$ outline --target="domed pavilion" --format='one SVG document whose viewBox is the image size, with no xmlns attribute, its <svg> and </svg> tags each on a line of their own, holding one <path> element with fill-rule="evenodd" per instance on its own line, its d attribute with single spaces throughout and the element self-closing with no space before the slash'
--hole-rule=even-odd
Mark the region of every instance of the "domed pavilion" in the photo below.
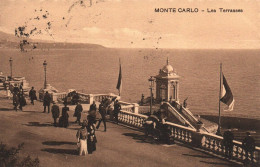
<svg viewBox="0 0 260 167">
<path fill-rule="evenodd" d="M 169 63 L 169 59 L 167 57 L 167 64 L 161 69 L 160 70 L 158 75 L 156 77 L 155 75 L 156 83 L 156 101 L 168 101 L 172 100 L 175 101 L 179 101 L 178 88 L 179 90 L 179 80 L 180 76 L 178 76 L 173 68 Z"/>
</svg>

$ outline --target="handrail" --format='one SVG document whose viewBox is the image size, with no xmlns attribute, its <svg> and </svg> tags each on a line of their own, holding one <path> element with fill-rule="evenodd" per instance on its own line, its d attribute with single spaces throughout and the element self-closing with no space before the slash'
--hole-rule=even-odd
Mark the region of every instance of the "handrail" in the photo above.
<svg viewBox="0 0 260 167">
<path fill-rule="evenodd" d="M 170 111 L 180 122 L 188 124 L 188 125 L 194 129 L 196 128 L 186 119 L 173 107 L 169 104 L 171 103 L 165 102 L 164 103 L 165 105 L 166 103 L 168 107 L 168 111 Z M 171 110 L 169 110 L 170 107 Z M 172 110 L 174 111 L 171 111 Z"/>
</svg>

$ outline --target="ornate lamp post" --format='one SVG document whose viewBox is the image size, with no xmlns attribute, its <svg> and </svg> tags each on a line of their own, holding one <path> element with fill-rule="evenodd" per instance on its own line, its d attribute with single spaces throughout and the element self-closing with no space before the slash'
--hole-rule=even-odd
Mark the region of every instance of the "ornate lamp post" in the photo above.
<svg viewBox="0 0 260 167">
<path fill-rule="evenodd" d="M 150 98 L 150 114 L 152 114 L 152 110 L 153 96 L 153 92 L 152 92 L 154 85 L 154 78 L 151 76 L 148 80 L 150 84 L 149 87 L 151 95 Z"/>
<path fill-rule="evenodd" d="M 9 61 L 10 65 L 11 74 L 10 75 L 12 80 L 12 63 L 13 61 L 11 57 L 10 57 Z"/>
<path fill-rule="evenodd" d="M 46 59 L 43 64 L 44 68 L 45 76 L 44 84 L 44 88 L 45 90 L 47 85 L 46 72 L 47 68 L 47 64 Z"/>
</svg>

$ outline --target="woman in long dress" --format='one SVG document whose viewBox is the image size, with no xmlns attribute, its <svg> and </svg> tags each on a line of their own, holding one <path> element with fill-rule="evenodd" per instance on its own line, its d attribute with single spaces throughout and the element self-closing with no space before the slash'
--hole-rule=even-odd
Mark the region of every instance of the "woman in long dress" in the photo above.
<svg viewBox="0 0 260 167">
<path fill-rule="evenodd" d="M 87 122 L 85 119 L 82 124 L 82 125 L 81 129 L 79 129 L 76 135 L 78 142 L 79 153 L 80 157 L 82 155 L 86 155 L 87 153 L 87 139 L 88 135 L 87 126 Z"/>
<path fill-rule="evenodd" d="M 95 128 L 94 124 L 90 123 L 88 123 L 87 129 L 88 133 L 87 144 L 88 153 L 91 154 L 92 154 L 92 152 L 96 150 L 96 146 L 97 140 L 95 134 Z"/>
</svg>

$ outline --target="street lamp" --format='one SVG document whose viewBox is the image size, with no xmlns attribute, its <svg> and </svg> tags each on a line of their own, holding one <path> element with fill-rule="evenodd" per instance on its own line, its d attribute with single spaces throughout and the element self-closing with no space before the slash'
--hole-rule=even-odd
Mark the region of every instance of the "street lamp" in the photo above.
<svg viewBox="0 0 260 167">
<path fill-rule="evenodd" d="M 46 74 L 47 64 L 46 59 L 43 64 L 44 68 L 45 76 L 44 85 L 44 89 L 46 89 L 47 83 Z"/>
<path fill-rule="evenodd" d="M 150 98 L 150 116 L 152 114 L 152 110 L 153 96 L 153 92 L 152 92 L 154 85 L 154 78 L 151 76 L 148 80 L 150 84 L 149 87 L 151 95 Z"/>
<path fill-rule="evenodd" d="M 12 63 L 13 61 L 11 57 L 10 57 L 9 61 L 10 65 L 11 74 L 10 75 L 12 80 Z"/>
</svg>

